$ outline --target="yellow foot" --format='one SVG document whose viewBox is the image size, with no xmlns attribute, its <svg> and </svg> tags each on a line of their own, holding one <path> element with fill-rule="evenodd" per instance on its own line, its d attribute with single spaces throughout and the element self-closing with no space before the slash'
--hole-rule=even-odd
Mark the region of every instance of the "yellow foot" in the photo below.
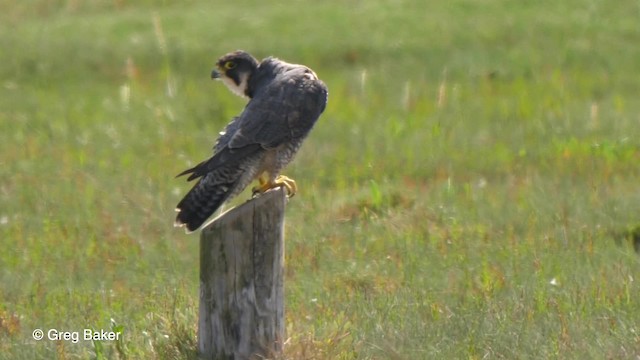
<svg viewBox="0 0 640 360">
<path fill-rule="evenodd" d="M 257 195 L 262 193 L 269 189 L 267 180 L 264 179 L 263 175 L 262 175 L 258 177 L 258 179 L 259 185 L 252 188 L 252 193 L 253 197 L 257 196 Z"/>
<path fill-rule="evenodd" d="M 258 180 L 260 184 L 252 189 L 254 196 L 265 192 L 268 190 L 279 187 L 285 187 L 288 197 L 292 197 L 296 194 L 297 190 L 297 186 L 294 180 L 287 177 L 283 175 L 279 175 L 272 183 L 264 180 L 261 176 Z"/>
</svg>

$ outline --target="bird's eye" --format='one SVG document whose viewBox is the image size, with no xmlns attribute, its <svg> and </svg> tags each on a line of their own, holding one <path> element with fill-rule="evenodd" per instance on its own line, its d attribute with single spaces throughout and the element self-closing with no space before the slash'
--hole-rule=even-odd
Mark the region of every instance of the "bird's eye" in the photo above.
<svg viewBox="0 0 640 360">
<path fill-rule="evenodd" d="M 231 61 L 227 61 L 226 63 L 225 61 L 224 67 L 225 69 L 230 70 L 236 67 L 238 65 L 235 62 Z"/>
</svg>

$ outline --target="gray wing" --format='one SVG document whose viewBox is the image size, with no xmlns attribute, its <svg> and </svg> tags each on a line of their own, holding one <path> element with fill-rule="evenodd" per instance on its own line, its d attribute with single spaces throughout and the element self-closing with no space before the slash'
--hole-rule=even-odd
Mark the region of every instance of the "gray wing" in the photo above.
<svg viewBox="0 0 640 360">
<path fill-rule="evenodd" d="M 216 142 L 213 148 L 214 154 L 217 153 L 228 145 L 229 142 L 239 127 L 240 123 L 238 120 L 239 116 L 236 116 L 227 124 L 223 131 L 219 133 L 219 137 Z"/>
<path fill-rule="evenodd" d="M 192 180 L 205 175 L 219 167 L 233 163 L 238 163 L 244 158 L 252 155 L 259 151 L 276 147 L 294 139 L 304 138 L 308 133 L 326 107 L 328 92 L 326 85 L 322 81 L 307 76 L 307 67 L 298 66 L 272 79 L 268 83 L 263 85 L 247 105 L 241 114 L 229 123 L 214 146 L 214 153 L 213 157 L 178 175 L 191 174 L 187 180 Z"/>
<path fill-rule="evenodd" d="M 299 66 L 282 74 L 274 79 L 260 91 L 256 95 L 249 103 L 239 118 L 239 127 L 230 140 L 228 146 L 232 149 L 240 148 L 253 144 L 258 144 L 264 148 L 273 148 L 293 139 L 305 137 L 311 129 L 326 106 L 328 92 L 326 87 L 322 81 L 306 76 L 307 68 Z"/>
</svg>

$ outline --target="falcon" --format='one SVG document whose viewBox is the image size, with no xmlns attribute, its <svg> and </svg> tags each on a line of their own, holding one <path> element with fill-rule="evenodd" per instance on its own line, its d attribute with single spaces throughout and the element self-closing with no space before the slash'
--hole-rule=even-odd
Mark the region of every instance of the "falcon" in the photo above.
<svg viewBox="0 0 640 360">
<path fill-rule="evenodd" d="M 259 184 L 253 188 L 253 194 L 257 195 L 276 187 L 285 187 L 289 198 L 298 191 L 295 181 L 279 174 L 293 158 L 326 106 L 328 98 L 328 89 L 312 70 L 305 66 L 287 63 L 271 56 L 259 62 L 247 52 L 236 51 L 220 57 L 211 75 L 213 79 L 221 80 L 233 93 L 249 100 L 242 113 L 234 118 L 221 133 L 214 146 L 212 157 L 177 175 L 189 175 L 188 182 L 197 178 L 197 182 L 176 207 L 177 214 L 175 225 L 186 228 L 187 232 L 195 231 L 224 203 L 240 193 L 257 178 Z"/>
</svg>

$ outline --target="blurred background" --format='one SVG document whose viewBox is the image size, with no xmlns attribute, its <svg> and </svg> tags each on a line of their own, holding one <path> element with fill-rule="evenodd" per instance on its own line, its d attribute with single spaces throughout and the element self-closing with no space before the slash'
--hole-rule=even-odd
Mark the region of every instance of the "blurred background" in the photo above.
<svg viewBox="0 0 640 360">
<path fill-rule="evenodd" d="M 246 103 L 209 77 L 217 57 L 240 48 L 259 58 L 272 56 L 311 67 L 329 87 L 329 105 L 286 174 L 297 180 L 300 191 L 288 204 L 286 231 L 286 308 L 288 340 L 283 359 L 545 358 L 634 358 L 640 354 L 639 259 L 633 248 L 640 243 L 640 24 L 640 4 L 636 1 L 507 1 L 503 0 L 405 1 L 214 1 L 38 0 L 20 1 L 0 0 L 0 333 L 0 359 L 60 358 L 167 359 L 195 358 L 198 299 L 198 236 L 173 228 L 174 206 L 192 185 L 173 176 L 209 156 L 217 134 Z M 77 332 L 87 328 L 123 331 L 118 342 L 35 341 L 31 334 L 35 328 Z M 233 204 L 245 202 L 251 195 L 245 192 Z"/>
</svg>

